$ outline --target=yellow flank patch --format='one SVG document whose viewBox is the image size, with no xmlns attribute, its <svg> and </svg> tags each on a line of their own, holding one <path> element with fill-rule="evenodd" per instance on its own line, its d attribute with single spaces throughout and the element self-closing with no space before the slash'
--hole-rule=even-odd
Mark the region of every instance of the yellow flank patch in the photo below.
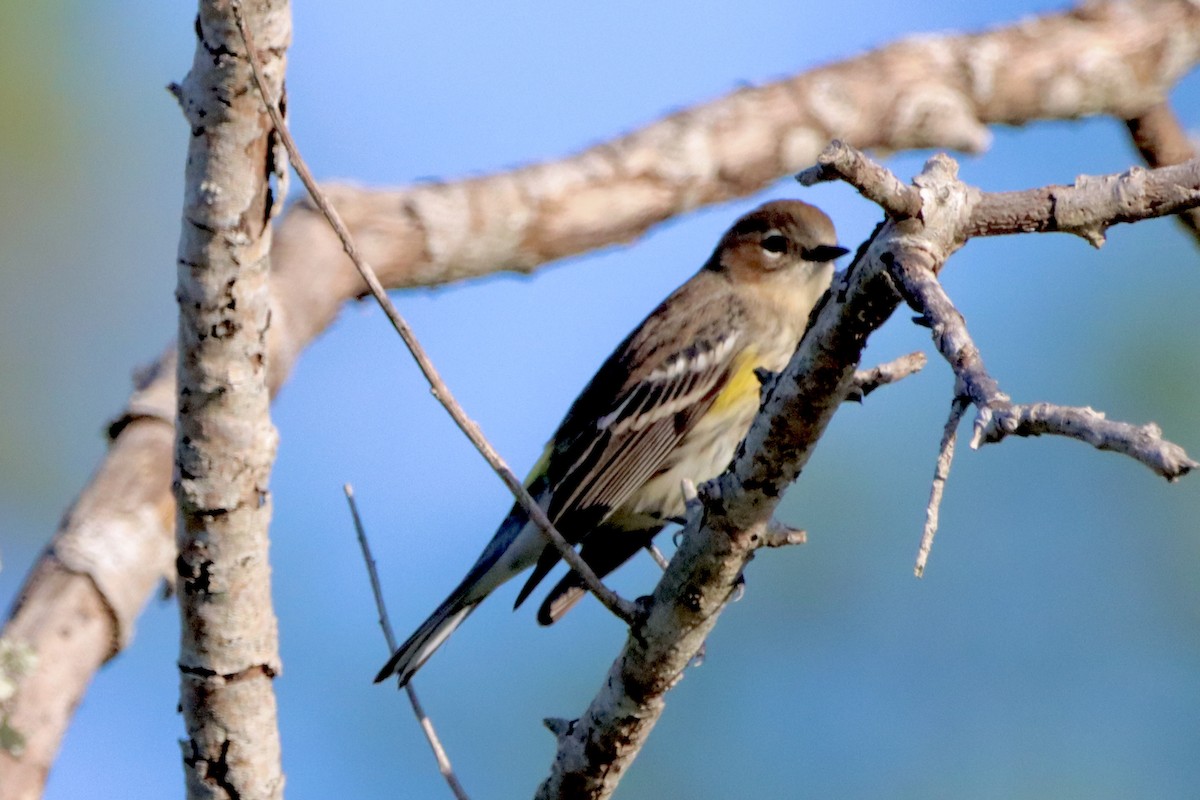
<svg viewBox="0 0 1200 800">
<path fill-rule="evenodd" d="M 746 348 L 737 358 L 730 379 L 714 400 L 711 412 L 724 412 L 734 407 L 749 404 L 758 407 L 760 382 L 754 371 L 761 365 L 755 348 Z"/>
<path fill-rule="evenodd" d="M 524 485 L 526 489 L 530 489 L 535 481 L 541 477 L 546 471 L 553 447 L 553 442 L 547 444 L 541 456 L 533 467 L 525 480 Z"/>
</svg>

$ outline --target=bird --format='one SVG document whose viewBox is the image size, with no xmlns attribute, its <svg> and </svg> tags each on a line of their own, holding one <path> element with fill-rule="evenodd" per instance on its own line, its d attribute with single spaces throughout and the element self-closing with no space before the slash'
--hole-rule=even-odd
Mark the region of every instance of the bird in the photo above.
<svg viewBox="0 0 1200 800">
<path fill-rule="evenodd" d="M 683 481 L 701 484 L 725 471 L 758 411 L 762 374 L 783 370 L 798 346 L 813 310 L 831 283 L 834 260 L 849 251 L 838 245 L 833 223 L 825 213 L 804 201 L 776 199 L 736 219 L 700 270 L 673 292 L 621 342 L 574 401 L 526 482 L 526 489 L 598 577 L 604 577 L 649 544 L 656 533 L 684 515 Z M 513 604 L 518 608 L 560 560 L 560 553 L 516 503 L 463 580 L 376 674 L 376 683 L 396 675 L 402 688 L 473 610 L 498 587 L 532 566 L 533 570 Z M 587 593 L 580 576 L 572 570 L 552 588 L 536 615 L 542 625 L 554 623 Z"/>
</svg>

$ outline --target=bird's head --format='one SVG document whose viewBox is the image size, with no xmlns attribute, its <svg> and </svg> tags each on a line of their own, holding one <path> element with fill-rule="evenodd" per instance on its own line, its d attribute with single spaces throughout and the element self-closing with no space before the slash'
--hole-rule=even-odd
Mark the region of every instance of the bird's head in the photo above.
<svg viewBox="0 0 1200 800">
<path fill-rule="evenodd" d="M 709 268 L 726 273 L 735 280 L 761 281 L 769 276 L 807 265 L 824 265 L 849 251 L 845 248 L 838 246 L 835 229 L 829 217 L 816 207 L 798 200 L 780 200 L 769 202 L 739 218 L 722 238 L 708 264 Z"/>
</svg>

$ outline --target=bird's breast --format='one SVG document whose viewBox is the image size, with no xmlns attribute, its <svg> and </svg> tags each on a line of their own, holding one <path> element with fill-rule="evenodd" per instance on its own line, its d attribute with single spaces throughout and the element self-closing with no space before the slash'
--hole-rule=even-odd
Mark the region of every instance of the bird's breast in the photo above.
<svg viewBox="0 0 1200 800">
<path fill-rule="evenodd" d="M 710 409 L 695 423 L 660 470 L 632 495 L 619 511 L 618 516 L 652 513 L 661 518 L 682 517 L 684 506 L 681 484 L 686 479 L 698 485 L 722 473 L 729 464 L 738 445 L 745 436 L 759 406 L 760 382 L 755 372 L 757 368 L 778 369 L 777 358 L 763 359 L 756 349 L 747 349 L 737 356 L 730 378 L 716 396 Z"/>
</svg>

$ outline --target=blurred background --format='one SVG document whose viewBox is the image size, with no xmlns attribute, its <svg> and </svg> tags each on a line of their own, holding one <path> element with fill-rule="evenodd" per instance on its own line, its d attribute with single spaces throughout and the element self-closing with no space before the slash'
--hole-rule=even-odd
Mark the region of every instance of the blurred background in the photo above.
<svg viewBox="0 0 1200 800">
<path fill-rule="evenodd" d="M 748 570 L 746 596 L 724 614 L 701 666 L 689 670 L 618 797 L 1194 798 L 1200 782 L 1200 486 L 1195 475 L 1172 487 L 1135 462 L 1064 440 L 1016 440 L 978 452 L 959 448 L 927 577 L 911 576 L 935 455 L 953 384 L 950 370 L 934 358 L 925 372 L 840 413 L 778 516 L 810 532 L 807 546 L 763 554 Z M 103 3 L 0 3 L 0 602 L 10 603 L 26 571 L 104 452 L 103 428 L 127 397 L 131 370 L 158 354 L 174 334 L 174 265 L 187 127 L 164 85 L 185 75 L 195 47 L 189 3 Z M 1061 7 L 1051 2 L 893 4 L 867 0 L 820 6 L 778 2 L 545 3 L 332 4 L 298 1 L 287 82 L 293 129 L 316 175 L 380 186 L 471 175 L 567 154 L 748 82 L 762 82 L 919 32 L 978 29 Z M 277 682 L 289 797 L 448 797 L 402 694 L 369 681 L 387 655 L 340 486 L 353 483 L 371 534 L 397 634 L 404 637 L 462 576 L 509 507 L 507 492 L 435 403 L 379 311 L 357 304 L 305 354 L 274 408 L 282 440 L 274 476 L 273 565 L 285 671 Z M 1017 399 L 1092 405 L 1118 419 L 1159 422 L 1169 437 L 1200 455 L 1200 258 L 1170 219 L 1114 229 L 1100 252 L 1066 235 L 972 241 L 943 274 L 1000 384 Z M 879 212 L 843 185 L 806 189 L 784 180 L 763 195 L 675 220 L 630 247 L 614 248 L 537 273 L 399 295 L 396 299 L 466 408 L 519 473 L 528 468 L 578 390 L 621 337 L 706 258 L 720 233 L 738 214 L 770 197 L 799 196 L 825 207 L 852 248 L 872 229 Z M 590 599 L 553 629 L 539 629 L 530 608 L 510 614 L 515 584 L 484 605 L 415 680 L 468 790 L 477 798 L 529 796 L 546 773 L 555 743 L 539 720 L 582 712 L 623 641 L 622 627 Z M 79 710 L 48 784 L 47 798 L 181 796 L 176 705 L 176 608 L 152 600 L 131 646 L 99 674 Z M 961 161 L 963 178 L 988 190 L 1022 189 L 1137 164 L 1122 124 L 1107 119 L 996 130 L 991 152 Z M 870 342 L 868 363 L 931 345 L 901 312 Z M 650 591 L 657 569 L 642 557 L 614 579 L 628 597 Z M 1172 97 L 1186 125 L 1200 121 L 1200 80 L 1193 76 Z M 903 178 L 916 173 L 928 152 L 889 160 Z"/>
</svg>

